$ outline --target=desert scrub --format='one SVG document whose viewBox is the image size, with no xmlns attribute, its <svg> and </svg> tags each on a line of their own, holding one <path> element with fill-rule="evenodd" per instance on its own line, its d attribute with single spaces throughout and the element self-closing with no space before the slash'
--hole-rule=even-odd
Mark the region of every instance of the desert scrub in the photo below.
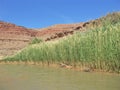
<svg viewBox="0 0 120 90">
<path fill-rule="evenodd" d="M 55 43 L 52 41 L 48 42 L 44 42 L 37 44 L 32 45 L 26 48 L 19 53 L 11 57 L 4 58 L 6 59 L 4 60 L 15 61 L 13 60 L 20 61 L 31 61 L 38 62 L 59 63 L 65 63 L 70 64 L 74 66 L 76 66 L 76 65 L 81 67 L 82 66 L 88 67 L 94 69 L 98 69 L 108 71 L 120 72 L 120 38 L 119 40 L 120 34 L 120 22 L 117 22 L 119 23 L 105 25 L 101 27 L 93 29 L 94 30 L 89 30 L 85 32 L 80 32 L 68 37 L 65 39 L 60 40 Z"/>
</svg>

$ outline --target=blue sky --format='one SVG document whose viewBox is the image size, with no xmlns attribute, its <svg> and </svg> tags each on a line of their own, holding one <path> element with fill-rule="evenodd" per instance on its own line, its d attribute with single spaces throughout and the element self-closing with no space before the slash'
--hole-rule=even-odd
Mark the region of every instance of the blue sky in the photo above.
<svg viewBox="0 0 120 90">
<path fill-rule="evenodd" d="M 8 22 L 10 22 L 14 23 L 18 25 L 24 26 L 30 28 L 40 28 L 50 26 L 56 24 L 73 23 L 75 23 L 87 21 L 89 20 L 98 18 L 107 14 L 108 13 L 116 11 L 120 11 L 120 0 L 0 0 L 0 20 Z"/>
</svg>

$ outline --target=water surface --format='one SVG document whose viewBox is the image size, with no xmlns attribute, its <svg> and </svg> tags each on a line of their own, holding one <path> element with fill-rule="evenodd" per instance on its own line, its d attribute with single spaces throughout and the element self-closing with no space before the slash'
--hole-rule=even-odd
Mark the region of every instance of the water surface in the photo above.
<svg viewBox="0 0 120 90">
<path fill-rule="evenodd" d="M 0 90 L 120 90 L 120 76 L 116 75 L 107 74 L 99 73 L 88 73 L 75 71 L 63 69 L 64 68 L 57 68 L 43 67 L 31 65 L 0 65 Z"/>
</svg>

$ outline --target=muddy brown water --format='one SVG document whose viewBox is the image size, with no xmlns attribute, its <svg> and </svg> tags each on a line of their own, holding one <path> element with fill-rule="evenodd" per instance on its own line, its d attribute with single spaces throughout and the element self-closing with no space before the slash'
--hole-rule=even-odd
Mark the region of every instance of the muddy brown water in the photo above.
<svg viewBox="0 0 120 90">
<path fill-rule="evenodd" d="M 31 65 L 0 65 L 0 90 L 120 90 L 120 76 L 118 75 L 102 73 L 88 72 L 82 72 L 76 71 L 60 68 L 43 67 Z"/>
</svg>

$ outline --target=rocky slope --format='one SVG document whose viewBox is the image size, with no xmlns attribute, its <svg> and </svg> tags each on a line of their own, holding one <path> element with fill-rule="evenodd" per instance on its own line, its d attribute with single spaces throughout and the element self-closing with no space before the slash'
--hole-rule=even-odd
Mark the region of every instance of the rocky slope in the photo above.
<svg viewBox="0 0 120 90">
<path fill-rule="evenodd" d="M 44 39 L 46 41 L 60 38 L 74 33 L 74 31 L 81 30 L 82 32 L 84 23 L 78 23 L 76 24 L 59 24 L 51 26 L 47 28 L 38 29 L 36 29 L 40 31 L 36 34 L 36 37 L 40 37 Z"/>
</svg>

